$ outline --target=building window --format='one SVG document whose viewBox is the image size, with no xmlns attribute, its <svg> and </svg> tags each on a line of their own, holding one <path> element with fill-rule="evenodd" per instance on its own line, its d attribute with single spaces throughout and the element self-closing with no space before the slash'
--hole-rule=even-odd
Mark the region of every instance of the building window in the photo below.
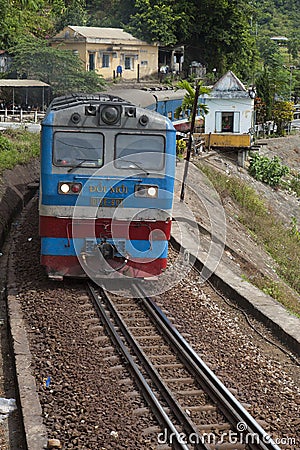
<svg viewBox="0 0 300 450">
<path fill-rule="evenodd" d="M 134 68 L 134 59 L 132 57 L 126 56 L 125 57 L 125 70 L 130 70 Z"/>
<path fill-rule="evenodd" d="M 146 60 L 142 60 L 141 62 L 141 66 L 147 66 L 148 65 L 148 61 Z"/>
<path fill-rule="evenodd" d="M 105 68 L 109 68 L 110 64 L 110 55 L 108 54 L 103 54 L 102 57 L 102 67 Z"/>
<path fill-rule="evenodd" d="M 233 132 L 233 123 L 234 113 L 232 112 L 222 112 L 221 131 L 224 132 Z"/>
</svg>

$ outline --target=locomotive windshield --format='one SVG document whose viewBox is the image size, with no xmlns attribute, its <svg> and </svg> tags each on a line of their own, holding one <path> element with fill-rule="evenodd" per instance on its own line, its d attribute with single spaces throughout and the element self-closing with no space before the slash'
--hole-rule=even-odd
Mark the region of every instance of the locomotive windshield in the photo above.
<svg viewBox="0 0 300 450">
<path fill-rule="evenodd" d="M 159 135 L 143 135 L 119 134 L 116 136 L 115 151 L 115 167 L 122 169 L 130 169 L 139 167 L 146 170 L 152 170 L 156 169 L 161 170 L 164 166 L 164 162 L 165 140 L 163 136 Z"/>
<path fill-rule="evenodd" d="M 104 138 L 102 134 L 98 133 L 59 132 L 54 133 L 53 158 L 53 164 L 57 166 L 78 167 L 76 166 L 85 167 L 101 167 L 103 164 L 103 156 Z"/>
</svg>

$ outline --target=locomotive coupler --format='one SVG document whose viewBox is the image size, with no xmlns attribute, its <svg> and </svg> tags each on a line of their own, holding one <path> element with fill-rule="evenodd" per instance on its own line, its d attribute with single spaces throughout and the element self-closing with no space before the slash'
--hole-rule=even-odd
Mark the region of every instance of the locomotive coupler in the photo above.
<svg viewBox="0 0 300 450">
<path fill-rule="evenodd" d="M 85 244 L 85 251 L 82 251 L 80 255 L 84 263 L 88 265 L 88 257 L 96 257 L 98 252 L 100 251 L 102 257 L 106 260 L 113 260 L 118 252 L 118 251 L 115 245 L 108 242 L 104 237 L 98 245 L 94 240 L 90 239 L 86 239 Z M 99 273 L 103 273 L 107 274 L 122 270 L 126 265 L 129 260 L 125 257 L 120 258 L 122 261 L 120 265 L 111 269 L 101 269 L 103 270 L 98 269 Z M 97 272 L 94 273 L 97 274 Z"/>
<path fill-rule="evenodd" d="M 105 238 L 98 244 L 97 243 L 97 247 L 100 251 L 105 260 L 109 260 L 114 258 L 117 250 L 115 246 L 114 245 L 107 242 Z"/>
<path fill-rule="evenodd" d="M 96 255 L 99 250 L 104 259 L 109 260 L 107 259 L 112 259 L 114 258 L 117 251 L 116 247 L 112 244 L 108 242 L 107 242 L 106 238 L 104 238 L 100 241 L 99 245 L 94 239 L 86 239 L 85 242 L 85 249 L 84 253 L 91 256 L 96 256 Z"/>
</svg>

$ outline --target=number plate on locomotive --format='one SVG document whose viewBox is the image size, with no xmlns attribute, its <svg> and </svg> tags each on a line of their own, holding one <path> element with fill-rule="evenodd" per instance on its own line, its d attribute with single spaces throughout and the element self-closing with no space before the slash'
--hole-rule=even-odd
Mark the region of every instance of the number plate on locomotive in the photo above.
<svg viewBox="0 0 300 450">
<path fill-rule="evenodd" d="M 91 197 L 90 200 L 90 206 L 109 207 L 117 207 L 121 204 L 124 199 L 122 198 L 117 198 L 95 197 Z"/>
</svg>

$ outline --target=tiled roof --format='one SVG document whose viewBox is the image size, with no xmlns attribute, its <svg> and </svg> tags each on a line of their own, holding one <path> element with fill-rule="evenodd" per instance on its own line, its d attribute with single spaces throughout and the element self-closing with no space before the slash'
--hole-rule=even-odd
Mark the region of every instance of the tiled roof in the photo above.
<svg viewBox="0 0 300 450">
<path fill-rule="evenodd" d="M 89 38 L 116 39 L 125 40 L 140 41 L 136 38 L 129 33 L 125 32 L 122 28 L 109 28 L 95 27 L 73 26 L 68 27 L 84 37 Z"/>
</svg>

